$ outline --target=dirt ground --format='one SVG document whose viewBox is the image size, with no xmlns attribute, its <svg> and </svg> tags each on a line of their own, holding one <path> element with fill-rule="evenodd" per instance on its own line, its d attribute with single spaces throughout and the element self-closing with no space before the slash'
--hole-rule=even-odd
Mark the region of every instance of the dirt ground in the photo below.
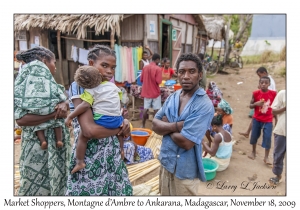
<svg viewBox="0 0 300 210">
<path fill-rule="evenodd" d="M 218 74 L 211 78 L 207 78 L 207 82 L 211 81 L 215 81 L 223 93 L 223 98 L 229 102 L 234 111 L 233 116 L 234 120 L 233 129 L 233 138 L 236 142 L 233 148 L 233 153 L 231 159 L 230 166 L 224 172 L 218 172 L 215 178 L 211 181 L 202 184 L 200 195 L 230 195 L 234 196 L 243 195 L 286 195 L 286 164 L 284 165 L 284 169 L 282 181 L 276 188 L 269 188 L 268 179 L 274 176 L 272 172 L 272 167 L 268 166 L 263 162 L 264 150 L 261 146 L 257 146 L 257 156 L 255 160 L 251 160 L 247 156 L 251 151 L 251 146 L 249 143 L 249 139 L 239 135 L 237 132 L 246 131 L 251 120 L 248 116 L 249 110 L 249 103 L 251 99 L 251 92 L 256 89 L 258 84 L 258 77 L 255 71 L 261 65 L 248 65 L 237 72 L 231 70 L 227 72 L 230 74 Z M 270 74 L 275 81 L 277 90 L 286 89 L 286 81 L 285 77 L 279 76 L 279 72 L 282 67 L 285 66 L 285 62 L 279 62 L 271 69 Z M 144 176 L 132 183 L 134 185 L 143 183 L 158 175 L 159 171 L 159 168 Z M 16 165 L 19 161 L 20 145 L 15 144 L 15 156 L 14 161 Z M 138 128 L 142 124 L 140 119 L 137 121 L 131 121 L 133 127 Z M 272 138 L 272 146 L 270 152 L 270 160 L 273 161 L 273 136 Z M 138 107 L 142 104 L 142 99 L 136 99 L 135 106 Z M 151 129 L 151 121 L 147 119 L 146 127 Z M 139 118 L 139 113 L 136 113 L 134 117 Z M 244 82 L 238 86 L 237 82 Z M 261 138 L 257 141 L 261 143 Z M 256 176 L 256 180 L 252 178 Z"/>
</svg>

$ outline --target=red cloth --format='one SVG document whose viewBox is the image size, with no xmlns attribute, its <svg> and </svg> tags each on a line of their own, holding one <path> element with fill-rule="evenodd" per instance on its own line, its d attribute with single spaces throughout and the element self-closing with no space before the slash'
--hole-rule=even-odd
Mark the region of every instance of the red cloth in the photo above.
<svg viewBox="0 0 300 210">
<path fill-rule="evenodd" d="M 269 90 L 266 92 L 262 92 L 261 90 L 257 90 L 253 92 L 254 103 L 263 99 L 265 102 L 266 103 L 269 99 L 270 101 L 270 103 L 268 109 L 266 113 L 262 113 L 261 111 L 261 107 L 256 106 L 255 105 L 253 118 L 260 122 L 272 122 L 273 120 L 272 110 L 271 106 L 275 97 L 277 93 L 276 91 Z"/>
<path fill-rule="evenodd" d="M 141 82 L 143 83 L 142 88 L 141 96 L 145 98 L 157 98 L 160 94 L 160 90 L 159 85 L 162 81 L 162 75 L 161 68 L 158 66 L 157 66 L 155 62 L 151 62 L 151 63 L 143 68 L 140 78 Z"/>
<path fill-rule="evenodd" d="M 170 68 L 167 69 L 163 68 L 162 69 L 162 77 L 165 77 L 163 76 L 164 74 L 168 75 L 168 78 L 165 78 L 165 80 L 168 80 L 172 78 L 172 75 L 176 74 L 175 73 L 174 69 Z"/>
</svg>

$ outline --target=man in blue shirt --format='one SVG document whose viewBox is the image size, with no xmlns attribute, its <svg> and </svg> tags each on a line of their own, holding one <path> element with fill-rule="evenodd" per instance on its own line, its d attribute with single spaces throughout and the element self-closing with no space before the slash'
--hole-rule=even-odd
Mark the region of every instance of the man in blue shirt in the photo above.
<svg viewBox="0 0 300 210">
<path fill-rule="evenodd" d="M 176 68 L 178 72 L 178 78 L 182 89 L 178 90 L 173 94 L 168 97 L 163 106 L 157 113 L 153 121 L 152 130 L 163 137 L 159 158 L 161 165 L 159 187 L 161 195 L 198 195 L 201 180 L 206 181 L 202 160 L 202 149 L 201 142 L 210 124 L 214 114 L 214 108 L 204 89 L 199 87 L 199 82 L 202 78 L 202 67 L 201 62 L 198 56 L 191 53 L 187 53 L 180 56 L 176 64 Z"/>
</svg>

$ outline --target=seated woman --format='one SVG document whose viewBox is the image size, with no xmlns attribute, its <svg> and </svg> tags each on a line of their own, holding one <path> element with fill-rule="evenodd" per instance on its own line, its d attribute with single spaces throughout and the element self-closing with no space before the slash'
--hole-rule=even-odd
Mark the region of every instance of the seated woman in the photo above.
<svg viewBox="0 0 300 210">
<path fill-rule="evenodd" d="M 220 115 L 222 116 L 222 119 L 223 129 L 227 131 L 231 134 L 232 133 L 233 119 L 232 115 L 233 111 L 228 102 L 223 99 L 222 98 L 216 109 L 216 111 L 215 116 Z M 210 145 L 212 141 L 211 136 L 214 137 L 216 133 L 212 130 L 212 126 L 211 126 L 206 133 L 206 136 L 209 141 L 209 145 Z"/>
<path fill-rule="evenodd" d="M 217 108 L 218 103 L 221 101 L 223 93 L 222 95 L 222 93 L 220 89 L 219 89 L 214 81 L 210 81 L 212 82 L 209 82 L 208 89 L 206 91 L 207 94 L 211 100 L 215 108 L 216 106 Z"/>
<path fill-rule="evenodd" d="M 221 114 L 216 116 L 215 115 L 211 123 L 212 126 L 212 130 L 216 132 L 216 133 L 212 147 L 209 146 L 207 142 L 202 141 L 203 149 L 205 152 L 209 153 L 209 157 L 217 162 L 218 162 L 219 166 L 217 170 L 217 171 L 221 171 L 225 170 L 229 166 L 230 160 L 232 153 L 232 147 L 231 134 L 227 131 L 223 129 L 222 118 Z"/>
<path fill-rule="evenodd" d="M 154 157 L 151 149 L 143 146 L 138 145 L 133 141 L 131 136 L 126 139 L 124 139 L 124 147 L 123 145 L 124 153 L 124 162 L 129 165 L 129 164 L 138 163 L 144 162 L 149 160 L 154 159 Z"/>
</svg>

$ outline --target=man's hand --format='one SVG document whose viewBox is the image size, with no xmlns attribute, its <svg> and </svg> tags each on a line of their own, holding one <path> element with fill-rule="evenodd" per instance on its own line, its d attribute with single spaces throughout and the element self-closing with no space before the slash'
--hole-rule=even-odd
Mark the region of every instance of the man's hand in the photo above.
<svg viewBox="0 0 300 210">
<path fill-rule="evenodd" d="M 162 121 L 167 122 L 169 122 L 166 116 L 163 116 L 162 119 Z"/>
</svg>

